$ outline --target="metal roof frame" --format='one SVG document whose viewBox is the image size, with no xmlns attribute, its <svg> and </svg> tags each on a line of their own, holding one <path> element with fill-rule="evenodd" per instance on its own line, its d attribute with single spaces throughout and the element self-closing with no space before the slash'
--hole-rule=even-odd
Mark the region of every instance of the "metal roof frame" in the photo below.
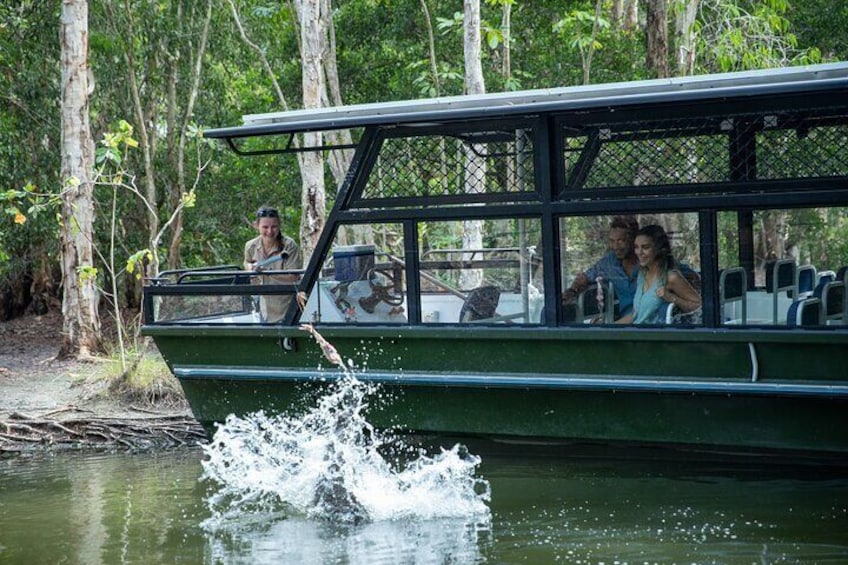
<svg viewBox="0 0 848 565">
<path fill-rule="evenodd" d="M 844 89 L 848 97 L 848 62 L 696 76 L 509 92 L 363 104 L 247 115 L 243 116 L 243 125 L 206 130 L 203 137 L 224 139 L 238 152 L 233 140 L 275 135 L 337 130 L 369 126 L 405 126 L 424 125 L 449 121 L 483 119 L 561 111 L 585 110 L 613 105 L 617 107 L 672 102 L 757 96 L 775 92 L 785 93 L 827 89 Z M 332 149 L 332 145 L 312 148 L 300 148 L 299 151 Z"/>
</svg>

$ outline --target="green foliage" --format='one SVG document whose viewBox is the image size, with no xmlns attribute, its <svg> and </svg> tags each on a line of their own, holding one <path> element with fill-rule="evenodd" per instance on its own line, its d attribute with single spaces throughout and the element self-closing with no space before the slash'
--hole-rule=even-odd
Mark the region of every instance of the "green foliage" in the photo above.
<svg viewBox="0 0 848 565">
<path fill-rule="evenodd" d="M 555 23 L 553 28 L 554 32 L 564 39 L 571 48 L 583 52 L 589 49 L 602 49 L 603 45 L 597 36 L 593 36 L 593 29 L 596 25 L 599 30 L 607 30 L 611 27 L 609 21 L 602 17 L 596 19 L 594 12 L 576 9 L 567 13 L 565 17 Z"/>
<path fill-rule="evenodd" d="M 127 259 L 126 268 L 127 273 L 134 275 L 138 279 L 142 278 L 143 269 L 138 269 L 138 267 L 150 262 L 153 260 L 153 253 L 148 249 L 143 249 L 133 254 Z"/>
<path fill-rule="evenodd" d="M 91 281 L 95 281 L 98 277 L 99 271 L 97 268 L 89 265 L 84 265 L 77 268 L 77 272 L 79 279 L 81 283 L 87 283 Z"/>
<path fill-rule="evenodd" d="M 843 61 L 848 59 L 848 2 L 828 0 L 809 0 L 799 1 L 795 0 L 791 6 L 789 11 L 793 29 L 797 35 L 799 45 L 816 50 L 820 53 L 822 60 Z"/>
<path fill-rule="evenodd" d="M 793 64 L 805 64 L 821 62 L 821 51 L 815 47 L 801 48 L 787 16 L 789 5 L 785 0 L 703 0 L 701 4 L 701 16 L 695 26 L 699 44 L 696 49 L 698 67 L 704 72 L 722 72 L 786 66 Z"/>
<path fill-rule="evenodd" d="M 187 116 L 186 97 L 206 3 L 191 0 L 129 1 L 105 0 L 90 3 L 89 56 L 96 86 L 91 101 L 93 137 L 98 140 L 95 157 L 101 174 L 123 171 L 121 177 L 101 177 L 97 192 L 96 246 L 105 250 L 109 245 L 113 184 L 131 182 L 144 188 L 150 170 L 160 191 L 153 206 L 163 219 L 178 205 L 185 206 L 181 255 L 185 266 L 240 263 L 244 241 L 253 236 L 252 212 L 263 203 L 281 208 L 285 234 L 297 238 L 300 218 L 300 177 L 295 157 L 240 158 L 215 142 L 202 139 L 202 128 L 236 125 L 242 115 L 284 109 L 254 51 L 242 41 L 226 2 L 214 2 L 209 46 L 204 59 L 201 89 L 192 116 Z M 31 272 L 45 256 L 52 262 L 59 254 L 56 214 L 61 183 L 58 121 L 61 77 L 57 36 L 59 2 L 20 0 L 0 6 L 0 171 L 0 278 L 11 272 Z M 595 0 L 486 0 L 481 8 L 484 74 L 488 91 L 575 85 L 583 82 L 584 56 L 592 48 L 592 83 L 645 79 L 643 31 L 619 29 L 609 20 L 610 3 L 606 1 L 593 38 Z M 343 102 L 349 104 L 460 94 L 463 88 L 462 4 L 426 0 L 435 30 L 436 78 L 430 68 L 427 30 L 420 0 L 347 0 L 333 4 L 337 62 Z M 758 68 L 848 58 L 848 3 L 825 0 L 702 0 L 697 23 L 697 72 Z M 296 27 L 288 2 L 235 0 L 248 36 L 266 55 L 290 108 L 301 107 L 301 80 Z M 116 192 L 117 244 L 133 278 L 148 249 L 148 210 L 131 191 Z M 151 169 L 133 142 L 139 139 L 140 124 L 131 104 L 129 60 L 133 60 L 144 107 L 153 111 L 145 125 L 155 140 Z M 189 177 L 204 166 L 203 174 L 184 191 L 176 191 L 176 128 L 169 120 L 184 121 L 187 133 L 186 170 Z M 510 35 L 511 75 L 503 77 L 500 65 L 507 37 L 500 24 L 505 4 L 512 8 Z M 845 230 L 845 217 L 828 218 L 822 229 Z M 435 245 L 456 234 L 426 233 Z M 176 101 L 173 117 L 164 111 L 172 95 Z M 577 238 L 589 227 L 581 225 L 566 237 Z M 165 255 L 167 239 L 156 252 Z"/>
<path fill-rule="evenodd" d="M 59 43 L 57 37 L 59 4 L 32 0 L 18 0 L 0 5 L 0 136 L 0 253 L 0 286 L 31 285 L 33 273 L 47 271 L 44 263 L 54 261 L 58 255 L 59 245 L 55 215 L 56 195 L 59 191 L 58 126 L 59 97 Z"/>
<path fill-rule="evenodd" d="M 412 84 L 416 86 L 420 95 L 426 97 L 438 97 L 440 92 L 434 79 L 438 79 L 438 85 L 447 86 L 449 90 L 461 90 L 464 77 L 460 69 L 455 69 L 445 62 L 438 63 L 436 77 L 434 78 L 430 68 L 430 61 L 425 60 L 411 62 L 407 67 L 411 71 L 417 71 L 417 76 L 412 80 Z"/>
</svg>

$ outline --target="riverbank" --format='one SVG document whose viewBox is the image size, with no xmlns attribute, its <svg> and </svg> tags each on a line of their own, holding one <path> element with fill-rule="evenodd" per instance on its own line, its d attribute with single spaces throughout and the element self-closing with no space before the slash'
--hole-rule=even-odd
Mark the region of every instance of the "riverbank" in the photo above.
<svg viewBox="0 0 848 565">
<path fill-rule="evenodd" d="M 56 358 L 61 345 L 62 320 L 60 314 L 52 312 L 42 316 L 27 316 L 0 323 L 0 454 L 59 449 L 135 449 L 196 443 L 204 439 L 203 429 L 195 422 L 183 399 L 174 394 L 129 398 L 115 393 L 109 373 L 110 360 L 97 358 L 85 361 L 72 359 L 60 360 Z"/>
</svg>

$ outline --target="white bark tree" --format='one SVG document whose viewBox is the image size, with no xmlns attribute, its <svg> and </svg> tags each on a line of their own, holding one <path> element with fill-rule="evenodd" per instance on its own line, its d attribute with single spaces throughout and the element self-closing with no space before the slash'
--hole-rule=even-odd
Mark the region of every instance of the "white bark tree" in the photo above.
<svg viewBox="0 0 848 565">
<path fill-rule="evenodd" d="M 700 0 L 675 0 L 674 8 L 675 22 L 676 68 L 676 76 L 685 76 L 692 75 L 694 70 L 696 37 L 695 32 L 695 24 Z"/>
<path fill-rule="evenodd" d="M 326 36 L 323 64 L 325 76 L 325 90 L 322 94 L 322 106 L 340 106 L 344 105 L 340 84 L 336 54 L 336 42 L 335 29 L 332 16 L 331 0 L 321 0 L 321 8 Z M 353 149 L 337 149 L 327 152 L 327 164 L 337 189 L 341 187 L 345 179 L 353 157 Z M 342 229 L 339 234 L 339 242 L 348 243 L 347 239 L 348 235 L 357 243 L 374 243 L 374 231 L 371 224 L 354 226 L 349 230 Z M 353 142 L 350 130 L 330 130 L 325 133 L 327 143 L 332 146 L 351 146 Z"/>
<path fill-rule="evenodd" d="M 295 5 L 300 30 L 301 48 L 302 89 L 304 108 L 311 109 L 321 108 L 322 96 L 326 97 L 325 77 L 323 64 L 325 43 L 327 14 L 322 14 L 322 0 L 296 0 Z M 314 250 L 325 223 L 326 201 L 323 169 L 324 160 L 321 152 L 312 151 L 301 154 L 300 161 L 302 184 L 301 202 L 302 206 L 300 234 L 302 257 L 306 262 Z M 303 143 L 305 147 L 316 147 L 323 144 L 323 132 L 311 132 L 303 135 Z"/>
<path fill-rule="evenodd" d="M 304 108 L 317 108 L 330 105 L 342 105 L 342 99 L 335 56 L 335 38 L 331 18 L 331 4 L 329 0 L 297 0 L 290 4 L 297 22 L 298 36 L 298 46 L 301 54 L 302 84 Z M 301 204 L 302 208 L 300 236 L 301 254 L 304 263 L 308 262 L 325 224 L 326 214 L 326 195 L 324 179 L 324 158 L 322 152 L 305 152 L 296 154 L 302 180 Z M 288 111 L 289 107 L 263 48 L 249 38 L 233 0 L 227 0 L 243 42 L 256 52 L 272 84 L 282 109 Z M 325 134 L 330 144 L 352 144 L 349 130 L 335 132 L 306 134 L 293 142 L 296 148 L 322 145 Z M 343 182 L 352 154 L 351 150 L 337 150 L 330 153 L 328 165 L 334 178 L 339 185 Z M 369 228 L 354 236 L 368 241 L 373 238 Z"/>
<path fill-rule="evenodd" d="M 96 284 L 96 272 L 93 265 L 93 247 L 92 240 L 94 213 L 93 199 L 94 147 L 90 129 L 89 106 L 90 92 L 88 58 L 88 0 L 62 0 L 60 21 L 60 37 L 62 64 L 61 105 L 61 176 L 64 184 L 62 192 L 61 232 L 63 287 L 63 334 L 60 356 L 86 356 L 100 349 L 99 294 Z"/>
<path fill-rule="evenodd" d="M 463 36 L 464 40 L 464 63 L 465 67 L 464 84 L 466 94 L 485 94 L 485 86 L 482 68 L 481 18 L 479 0 L 464 0 Z"/>
<path fill-rule="evenodd" d="M 465 72 L 464 76 L 465 94 L 470 95 L 486 93 L 482 69 L 480 0 L 464 0 L 464 14 L 463 27 Z M 482 144 L 465 145 L 465 185 L 464 189 L 466 193 L 479 193 L 485 191 L 486 164 L 486 146 Z M 483 220 L 469 220 L 462 223 L 462 241 L 464 249 L 481 249 L 483 244 Z M 459 284 L 464 290 L 479 287 L 482 281 L 482 272 L 477 269 L 463 269 Z M 465 259 L 470 259 L 472 255 L 466 254 Z"/>
<path fill-rule="evenodd" d="M 323 62 L 326 79 L 326 91 L 323 95 L 323 106 L 342 106 L 343 102 L 338 71 L 336 55 L 336 48 L 335 29 L 332 18 L 331 0 L 322 0 L 322 16 L 325 22 L 325 30 L 327 39 Z M 340 187 L 345 178 L 348 169 L 353 156 L 353 149 L 331 150 L 328 155 L 328 164 L 336 184 Z M 330 131 L 326 133 L 329 142 L 334 145 L 352 145 L 352 138 L 349 130 L 342 130 L 338 131 Z"/>
</svg>

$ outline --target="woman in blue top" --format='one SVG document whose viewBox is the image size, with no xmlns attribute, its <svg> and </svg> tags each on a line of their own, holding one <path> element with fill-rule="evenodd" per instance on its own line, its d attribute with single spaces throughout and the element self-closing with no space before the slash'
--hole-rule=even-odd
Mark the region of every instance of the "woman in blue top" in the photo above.
<svg viewBox="0 0 848 565">
<path fill-rule="evenodd" d="M 664 323 L 665 303 L 676 305 L 683 313 L 693 312 L 701 307 L 701 296 L 681 273 L 671 251 L 669 239 L 664 229 L 658 225 L 650 225 L 642 228 L 637 232 L 634 243 L 634 250 L 640 265 L 631 313 L 619 319 L 616 323 L 655 324 Z"/>
</svg>

